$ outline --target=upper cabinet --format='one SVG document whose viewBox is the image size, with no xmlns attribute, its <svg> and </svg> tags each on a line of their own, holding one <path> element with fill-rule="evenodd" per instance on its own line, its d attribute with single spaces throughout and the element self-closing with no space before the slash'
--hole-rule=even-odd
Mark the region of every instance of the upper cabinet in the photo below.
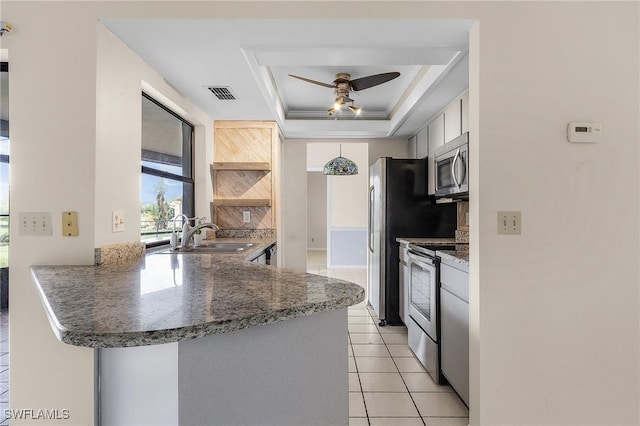
<svg viewBox="0 0 640 426">
<path fill-rule="evenodd" d="M 414 135 L 409 138 L 409 158 L 419 158 L 417 155 L 417 135 Z"/>
<path fill-rule="evenodd" d="M 275 229 L 275 199 L 276 175 L 273 167 L 277 152 L 278 132 L 276 122 L 254 121 L 215 121 L 214 126 L 214 155 L 215 161 L 212 165 L 213 195 L 213 212 L 214 222 L 223 229 Z"/>
<path fill-rule="evenodd" d="M 428 129 L 428 191 L 429 195 L 435 195 L 435 169 L 434 154 L 436 148 L 468 131 L 469 126 L 468 101 L 468 91 L 454 99 L 442 112 L 429 122 L 426 128 Z"/>
<path fill-rule="evenodd" d="M 461 96 L 461 132 L 464 133 L 469 132 L 469 92 L 467 91 Z"/>
<path fill-rule="evenodd" d="M 448 106 L 444 112 L 444 123 L 445 130 L 444 141 L 445 143 L 461 135 L 461 119 L 462 115 L 461 108 L 462 99 L 457 99 Z"/>
<path fill-rule="evenodd" d="M 425 158 L 428 154 L 428 129 L 425 125 L 416 135 L 416 158 Z"/>
<path fill-rule="evenodd" d="M 428 132 L 428 194 L 431 195 L 435 194 L 435 171 L 434 152 L 436 148 L 444 144 L 445 132 L 445 118 L 444 114 L 440 114 L 433 119 L 427 126 Z"/>
</svg>

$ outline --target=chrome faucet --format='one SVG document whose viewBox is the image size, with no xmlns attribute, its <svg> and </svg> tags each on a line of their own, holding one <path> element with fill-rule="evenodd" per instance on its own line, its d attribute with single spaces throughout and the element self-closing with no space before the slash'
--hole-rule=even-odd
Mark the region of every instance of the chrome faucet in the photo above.
<svg viewBox="0 0 640 426">
<path fill-rule="evenodd" d="M 184 214 L 179 214 L 181 215 L 176 215 L 173 219 L 173 226 L 172 233 L 170 239 L 170 243 L 171 249 L 176 250 L 179 248 L 178 241 L 178 235 L 176 231 L 176 221 L 179 217 L 183 219 L 183 237 L 184 235 L 184 230 L 189 224 L 189 218 Z"/>
<path fill-rule="evenodd" d="M 191 227 L 187 221 L 184 227 L 183 225 L 182 239 L 180 247 L 182 249 L 188 248 L 191 239 L 196 232 L 204 228 L 209 228 L 215 231 L 221 230 L 216 224 L 210 223 L 202 223 L 198 224 L 193 227 Z"/>
</svg>

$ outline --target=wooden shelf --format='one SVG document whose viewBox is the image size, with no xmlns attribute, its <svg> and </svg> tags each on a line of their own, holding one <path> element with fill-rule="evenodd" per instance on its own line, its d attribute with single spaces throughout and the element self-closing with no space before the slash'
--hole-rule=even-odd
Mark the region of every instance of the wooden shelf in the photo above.
<svg viewBox="0 0 640 426">
<path fill-rule="evenodd" d="M 271 206 L 271 199 L 216 199 L 212 202 L 214 206 L 222 207 L 226 206 L 233 207 L 267 207 Z"/>
<path fill-rule="evenodd" d="M 271 167 L 269 162 L 214 162 L 212 165 L 213 170 L 242 170 L 265 171 L 270 171 Z"/>
</svg>

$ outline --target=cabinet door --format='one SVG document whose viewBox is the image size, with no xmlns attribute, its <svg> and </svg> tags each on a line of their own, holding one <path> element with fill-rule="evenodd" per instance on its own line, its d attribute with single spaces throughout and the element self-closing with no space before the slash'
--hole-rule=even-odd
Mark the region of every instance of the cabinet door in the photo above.
<svg viewBox="0 0 640 426">
<path fill-rule="evenodd" d="M 445 131 L 444 139 L 445 143 L 455 138 L 461 134 L 461 99 L 457 99 L 448 106 L 444 113 Z"/>
<path fill-rule="evenodd" d="M 410 272 L 408 264 L 409 260 L 408 253 L 408 246 L 404 244 L 400 244 L 399 251 L 399 307 L 400 317 L 404 324 L 408 324 L 409 316 L 409 288 Z"/>
<path fill-rule="evenodd" d="M 428 156 L 428 130 L 426 125 L 417 133 L 416 137 L 417 137 L 416 141 L 417 145 L 417 154 L 416 158 L 423 158 Z"/>
<path fill-rule="evenodd" d="M 469 92 L 467 91 L 462 95 L 461 100 L 461 124 L 462 128 L 461 129 L 462 133 L 469 132 Z"/>
<path fill-rule="evenodd" d="M 409 138 L 409 158 L 419 158 L 417 155 L 417 135 L 414 135 Z"/>
<path fill-rule="evenodd" d="M 444 115 L 440 115 L 430 122 L 427 127 L 428 137 L 428 194 L 431 195 L 435 194 L 435 171 L 434 154 L 435 148 L 444 144 Z"/>
<path fill-rule="evenodd" d="M 451 385 L 465 402 L 469 405 L 469 304 L 443 288 L 440 292 L 441 322 L 441 370 Z"/>
</svg>

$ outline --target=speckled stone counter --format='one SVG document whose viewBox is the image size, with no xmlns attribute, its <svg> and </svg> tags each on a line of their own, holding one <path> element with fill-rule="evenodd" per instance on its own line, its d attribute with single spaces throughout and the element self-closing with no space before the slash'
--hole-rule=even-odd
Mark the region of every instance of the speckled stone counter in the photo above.
<svg viewBox="0 0 640 426">
<path fill-rule="evenodd" d="M 62 342 L 77 346 L 111 348 L 151 345 L 181 341 L 306 316 L 350 306 L 364 300 L 364 288 L 350 282 L 247 262 L 266 248 L 272 240 L 263 240 L 242 254 L 165 254 L 150 252 L 139 261 L 120 265 L 86 266 L 32 266 L 31 271 L 55 334 Z"/>
<path fill-rule="evenodd" d="M 468 272 L 469 262 L 469 253 L 467 249 L 466 251 L 460 250 L 445 250 L 443 251 L 436 251 L 436 255 L 440 257 L 442 262 L 450 265 L 451 266 Z"/>
<path fill-rule="evenodd" d="M 468 244 L 461 243 L 454 238 L 410 238 L 400 237 L 395 240 L 402 244 L 422 244 L 445 245 L 455 245 L 456 250 L 436 250 L 436 255 L 440 257 L 442 261 L 448 263 L 457 268 L 466 268 L 468 272 L 469 260 Z"/>
<path fill-rule="evenodd" d="M 411 244 L 423 244 L 446 245 L 451 245 L 455 244 L 455 238 L 434 238 L 424 237 L 420 238 L 406 237 L 399 237 L 395 240 L 400 243 Z"/>
</svg>

